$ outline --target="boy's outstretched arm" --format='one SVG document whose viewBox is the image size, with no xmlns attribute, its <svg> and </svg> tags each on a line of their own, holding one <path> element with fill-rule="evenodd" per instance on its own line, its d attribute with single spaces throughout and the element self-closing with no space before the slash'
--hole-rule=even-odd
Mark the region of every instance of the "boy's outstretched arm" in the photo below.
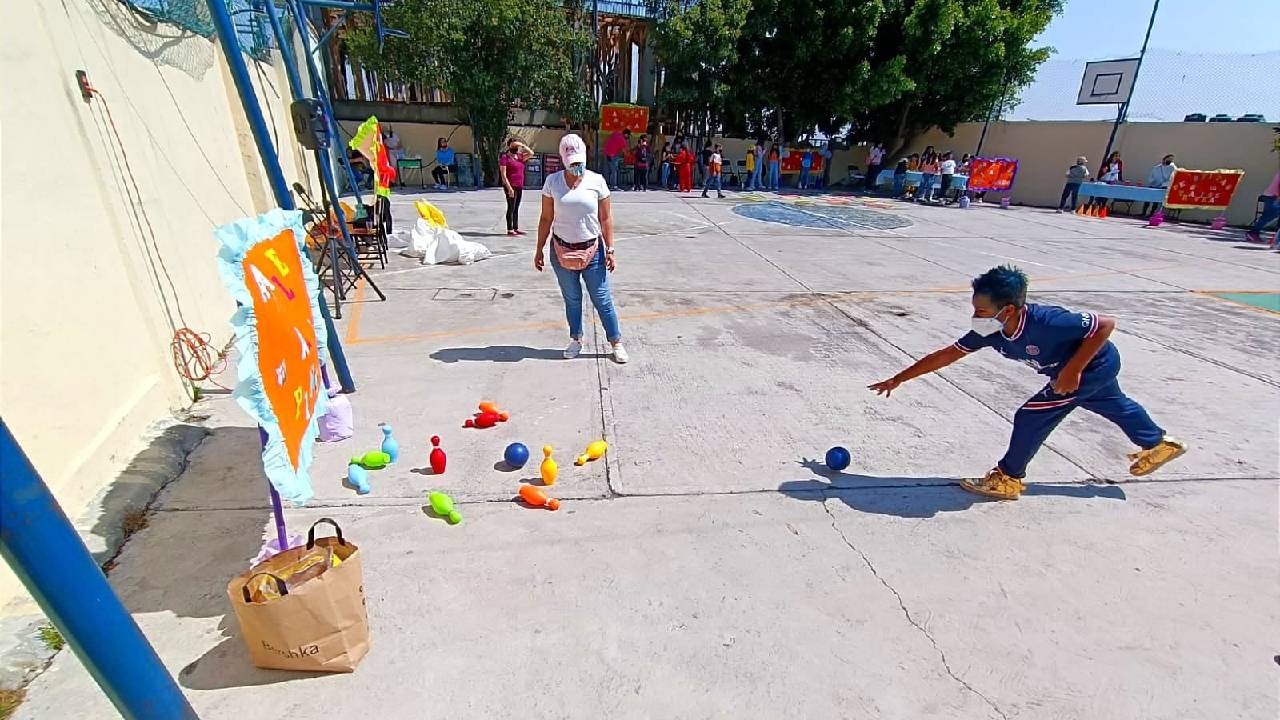
<svg viewBox="0 0 1280 720">
<path fill-rule="evenodd" d="M 1098 315 L 1097 320 L 1097 330 L 1085 338 L 1072 356 L 1062 367 L 1058 375 L 1053 382 L 1053 391 L 1062 395 L 1071 394 L 1079 388 L 1083 371 L 1108 340 L 1116 325 L 1114 317 Z"/>
<path fill-rule="evenodd" d="M 968 354 L 955 345 L 952 345 L 934 352 L 917 361 L 903 371 L 888 379 L 867 387 L 872 390 L 887 397 L 902 383 L 920 376 L 936 371 L 953 363 Z"/>
</svg>

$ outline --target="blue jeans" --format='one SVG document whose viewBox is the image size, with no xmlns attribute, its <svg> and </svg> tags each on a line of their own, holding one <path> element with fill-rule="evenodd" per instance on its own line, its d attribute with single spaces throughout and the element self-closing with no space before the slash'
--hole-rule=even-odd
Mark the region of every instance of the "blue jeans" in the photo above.
<svg viewBox="0 0 1280 720">
<path fill-rule="evenodd" d="M 778 161 L 770 162 L 768 184 L 768 189 L 776 190 L 780 189 L 780 165 Z"/>
<path fill-rule="evenodd" d="M 758 160 L 751 173 L 748 189 L 758 189 L 762 188 L 762 181 L 761 176 L 763 163 Z"/>
<path fill-rule="evenodd" d="M 899 173 L 895 172 L 893 177 L 892 194 L 896 197 L 900 197 L 904 194 L 906 175 L 905 173 Z"/>
<path fill-rule="evenodd" d="M 714 186 L 718 194 L 722 194 L 722 176 L 719 174 L 711 174 L 709 171 L 703 182 L 703 194 L 706 195 L 708 189 Z"/>
<path fill-rule="evenodd" d="M 1084 408 L 1116 424 L 1134 444 L 1143 449 L 1149 449 L 1159 444 L 1165 433 L 1151 418 L 1142 406 L 1124 394 L 1117 381 L 1120 365 L 1118 358 L 1114 361 L 1083 373 L 1080 386 L 1073 395 L 1057 395 L 1049 384 L 1030 399 L 1015 414 L 1009 448 L 998 466 L 1007 474 L 1016 478 L 1024 478 L 1028 464 L 1053 430 L 1076 407 Z"/>
<path fill-rule="evenodd" d="M 1259 233 L 1270 223 L 1280 217 L 1280 197 L 1271 197 L 1265 205 L 1261 214 L 1251 227 L 1252 232 Z"/>
<path fill-rule="evenodd" d="M 798 187 L 804 189 L 810 186 L 810 168 L 802 168 L 798 181 Z"/>
<path fill-rule="evenodd" d="M 622 154 L 609 159 L 610 176 L 608 179 L 610 187 L 616 189 L 620 182 L 623 160 Z"/>
<path fill-rule="evenodd" d="M 935 174 L 931 174 L 923 174 L 920 186 L 917 190 L 916 198 L 920 200 L 929 201 L 931 197 L 934 185 L 939 177 Z"/>
<path fill-rule="evenodd" d="M 585 282 L 593 304 L 605 329 L 607 339 L 612 343 L 621 341 L 621 332 L 616 310 L 612 301 L 607 269 L 604 260 L 604 246 L 601 240 L 596 255 L 587 267 L 579 271 L 565 269 L 560 265 L 554 247 L 550 248 L 550 261 L 556 276 L 564 302 L 570 337 L 577 339 L 583 338 L 582 309 L 582 280 Z M 549 244 L 555 243 L 554 237 Z"/>
<path fill-rule="evenodd" d="M 663 189 L 667 189 L 670 187 L 669 183 L 669 179 L 671 167 L 669 163 L 662 163 L 660 174 L 660 185 Z"/>
</svg>

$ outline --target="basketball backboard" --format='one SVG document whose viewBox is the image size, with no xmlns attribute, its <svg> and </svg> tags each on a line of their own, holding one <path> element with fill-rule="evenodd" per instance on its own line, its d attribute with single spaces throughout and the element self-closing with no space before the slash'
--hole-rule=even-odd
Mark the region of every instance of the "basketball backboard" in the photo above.
<svg viewBox="0 0 1280 720">
<path fill-rule="evenodd" d="M 1137 58 L 1087 62 L 1076 105 L 1101 104 L 1118 104 L 1128 102 L 1136 76 L 1139 62 Z"/>
</svg>

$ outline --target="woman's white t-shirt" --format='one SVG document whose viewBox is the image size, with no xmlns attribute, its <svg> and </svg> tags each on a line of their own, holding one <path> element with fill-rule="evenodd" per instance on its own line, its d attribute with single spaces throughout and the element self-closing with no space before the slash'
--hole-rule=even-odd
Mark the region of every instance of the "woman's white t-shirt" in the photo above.
<svg viewBox="0 0 1280 720">
<path fill-rule="evenodd" d="M 956 161 L 948 159 L 941 162 L 941 174 L 954 174 L 956 170 Z"/>
<path fill-rule="evenodd" d="M 566 242 L 575 243 L 588 241 L 602 236 L 598 210 L 600 201 L 610 196 L 610 191 L 602 175 L 586 169 L 578 185 L 570 190 L 565 180 L 564 171 L 554 173 L 545 179 L 542 195 L 553 199 L 555 211 L 552 228 L 552 232 Z"/>
</svg>

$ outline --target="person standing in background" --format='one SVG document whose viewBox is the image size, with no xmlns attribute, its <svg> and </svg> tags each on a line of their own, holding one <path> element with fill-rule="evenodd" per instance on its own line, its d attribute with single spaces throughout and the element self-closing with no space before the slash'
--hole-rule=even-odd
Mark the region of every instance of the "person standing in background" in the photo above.
<svg viewBox="0 0 1280 720">
<path fill-rule="evenodd" d="M 867 153 L 866 160 L 866 171 L 864 181 L 864 190 L 871 191 L 875 190 L 877 177 L 883 166 L 883 160 L 885 152 L 882 143 L 877 142 L 870 147 Z"/>
<path fill-rule="evenodd" d="M 1245 239 L 1250 242 L 1262 242 L 1261 233 L 1267 225 L 1280 218 L 1280 172 L 1276 172 L 1269 185 L 1263 190 L 1264 207 L 1262 212 L 1245 235 Z M 1277 237 L 1273 236 L 1272 241 L 1269 245 L 1273 248 L 1277 246 Z"/>
<path fill-rule="evenodd" d="M 758 190 L 764 190 L 764 183 L 760 182 L 760 177 L 764 172 L 764 139 L 757 137 L 755 139 L 755 173 L 751 178 L 751 186 Z"/>
<path fill-rule="evenodd" d="M 670 183 L 669 185 L 671 166 L 671 157 L 672 155 L 670 142 L 664 142 L 659 159 L 661 163 L 659 180 L 661 189 L 666 190 L 670 190 Z"/>
<path fill-rule="evenodd" d="M 833 156 L 829 140 L 828 143 L 824 144 L 819 152 L 822 166 L 819 184 L 819 189 L 828 189 L 830 181 L 830 173 Z"/>
<path fill-rule="evenodd" d="M 776 142 L 770 145 L 768 156 L 769 168 L 769 176 L 766 188 L 777 192 L 780 188 L 780 158 L 779 149 Z"/>
<path fill-rule="evenodd" d="M 1111 184 L 1123 182 L 1123 164 L 1118 151 L 1113 151 L 1101 167 L 1098 174 L 1098 181 L 1104 183 Z M 1089 206 L 1100 208 L 1107 205 L 1108 199 L 1104 197 L 1094 197 L 1089 200 Z"/>
<path fill-rule="evenodd" d="M 678 170 L 679 192 L 691 192 L 693 188 L 693 166 L 695 162 L 693 154 L 687 146 L 681 146 L 674 159 L 674 164 Z"/>
<path fill-rule="evenodd" d="M 927 203 L 931 201 L 935 184 L 938 178 L 940 161 L 939 156 L 932 145 L 927 147 L 920 157 L 920 171 L 922 175 L 920 186 L 917 190 L 916 199 L 920 202 Z"/>
<path fill-rule="evenodd" d="M 1153 166 L 1149 174 L 1146 185 L 1155 188 L 1168 188 L 1173 175 L 1177 168 L 1174 163 L 1175 155 L 1169 154 L 1163 157 L 1161 163 Z M 1161 207 L 1161 203 L 1144 202 L 1142 217 L 1148 217 Z"/>
<path fill-rule="evenodd" d="M 705 186 L 708 176 L 707 172 L 713 150 L 711 141 L 708 140 L 699 154 L 697 158 L 697 164 L 698 174 L 696 179 Z"/>
<path fill-rule="evenodd" d="M 652 159 L 652 153 L 649 147 L 647 136 L 642 136 L 639 140 L 634 152 L 633 175 L 633 191 L 647 191 L 649 169 Z"/>
<path fill-rule="evenodd" d="M 713 183 L 717 190 L 717 194 L 718 198 L 724 198 L 722 183 L 722 148 L 718 143 L 714 148 L 708 160 L 706 176 L 704 180 L 702 198 L 708 198 L 708 190 Z"/>
<path fill-rule="evenodd" d="M 746 151 L 744 163 L 745 173 L 747 177 L 745 190 L 749 191 L 754 190 L 755 186 L 757 162 L 756 159 L 757 155 L 754 147 L 749 147 Z"/>
<path fill-rule="evenodd" d="M 808 189 L 810 185 L 810 176 L 815 153 L 811 148 L 801 151 L 801 171 L 797 183 L 797 189 Z"/>
<path fill-rule="evenodd" d="M 948 197 L 956 170 L 957 164 L 953 157 L 952 153 L 950 151 L 943 153 L 940 169 L 941 183 L 939 197 L 946 204 L 951 204 L 954 200 Z"/>
<path fill-rule="evenodd" d="M 1079 156 L 1071 167 L 1065 173 L 1067 180 L 1062 193 L 1057 211 L 1059 214 L 1064 211 L 1067 200 L 1071 199 L 1071 210 L 1075 211 L 1078 206 L 1078 197 L 1080 186 L 1089 175 L 1089 171 L 1086 165 L 1087 160 L 1085 156 Z"/>
<path fill-rule="evenodd" d="M 534 153 L 523 143 L 513 138 L 509 140 L 507 151 L 499 159 L 499 174 L 506 196 L 506 213 L 507 235 L 512 236 L 526 235 L 519 228 L 519 208 L 522 198 L 525 176 L 526 162 Z"/>
<path fill-rule="evenodd" d="M 611 190 L 617 190 L 621 175 L 622 164 L 624 155 L 630 144 L 631 131 L 625 128 L 622 132 L 613 132 L 606 141 L 604 148 L 604 152 L 607 162 L 607 181 Z"/>
</svg>

